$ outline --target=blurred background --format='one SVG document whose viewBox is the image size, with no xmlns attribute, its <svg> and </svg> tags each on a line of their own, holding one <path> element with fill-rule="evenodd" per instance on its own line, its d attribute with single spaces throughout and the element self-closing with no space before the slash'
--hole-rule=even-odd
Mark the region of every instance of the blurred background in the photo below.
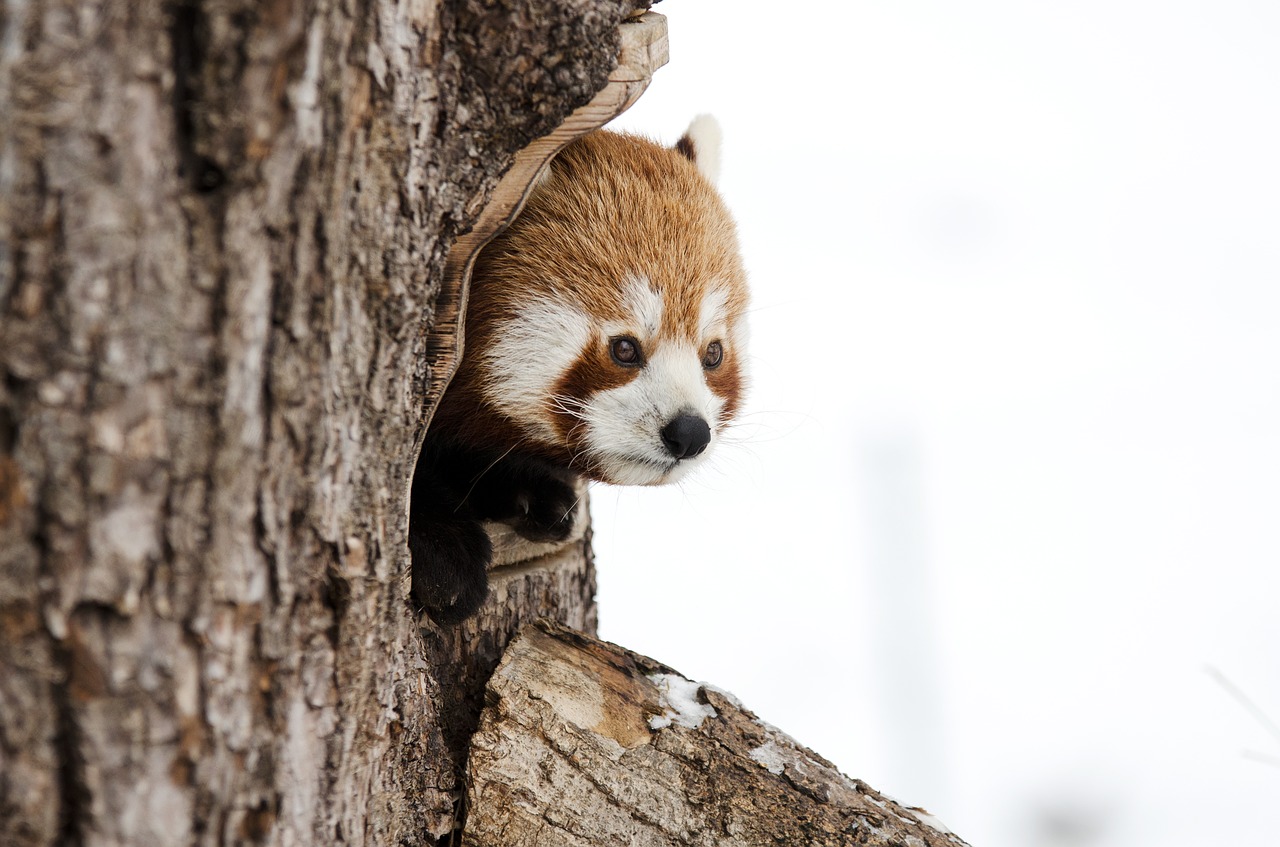
<svg viewBox="0 0 1280 847">
<path fill-rule="evenodd" d="M 593 489 L 602 635 L 735 692 L 757 713 L 874 787 L 933 812 L 976 847 L 1251 845 L 1280 844 L 1280 729 L 1280 647 L 1280 5 L 1261 0 L 1022 2 L 765 3 L 668 0 L 655 9 L 669 18 L 671 61 L 636 107 L 615 124 L 674 142 L 695 113 L 714 112 L 726 132 L 721 185 L 736 216 L 754 289 L 752 397 L 711 467 L 675 489 Z"/>
</svg>

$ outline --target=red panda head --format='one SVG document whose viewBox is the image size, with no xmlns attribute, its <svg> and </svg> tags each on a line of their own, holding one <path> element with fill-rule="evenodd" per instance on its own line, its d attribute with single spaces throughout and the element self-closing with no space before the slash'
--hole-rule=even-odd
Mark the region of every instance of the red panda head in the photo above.
<svg viewBox="0 0 1280 847">
<path fill-rule="evenodd" d="M 552 457 L 590 478 L 618 484 L 656 484 L 674 481 L 705 459 L 740 406 L 744 383 L 747 289 L 733 222 L 708 176 L 714 175 L 718 131 L 711 119 L 699 118 L 673 150 L 636 137 L 596 131 L 569 145 L 552 163 L 515 223 L 480 255 L 476 268 L 466 336 L 470 354 L 460 373 L 475 400 L 491 407 L 532 451 Z"/>
</svg>

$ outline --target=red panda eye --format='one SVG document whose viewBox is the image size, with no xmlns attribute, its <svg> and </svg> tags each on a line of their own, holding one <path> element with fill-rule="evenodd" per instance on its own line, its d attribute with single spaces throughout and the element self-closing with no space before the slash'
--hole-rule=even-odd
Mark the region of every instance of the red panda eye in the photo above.
<svg viewBox="0 0 1280 847">
<path fill-rule="evenodd" d="M 642 364 L 642 359 L 639 344 L 635 339 L 629 337 L 613 338 L 610 344 L 610 354 L 616 363 L 623 366 L 634 367 Z"/>
<path fill-rule="evenodd" d="M 707 348 L 702 360 L 703 367 L 707 369 L 713 369 L 720 365 L 723 358 L 723 349 L 720 341 L 714 341 L 708 344 Z"/>
</svg>

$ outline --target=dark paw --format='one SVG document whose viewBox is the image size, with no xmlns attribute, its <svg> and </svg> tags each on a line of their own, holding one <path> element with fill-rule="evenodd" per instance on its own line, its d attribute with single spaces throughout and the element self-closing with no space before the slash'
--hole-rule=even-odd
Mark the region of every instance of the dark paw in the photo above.
<svg viewBox="0 0 1280 847">
<path fill-rule="evenodd" d="M 547 477 L 532 482 L 517 498 L 518 514 L 512 525 L 516 532 L 526 539 L 539 542 L 562 541 L 568 537 L 574 526 L 579 496 L 573 487 L 558 479 Z"/>
<path fill-rule="evenodd" d="M 425 610 L 436 623 L 445 625 L 457 623 L 475 614 L 484 603 L 488 594 L 487 570 L 492 558 L 491 544 L 487 535 L 478 523 L 463 522 L 443 525 L 429 525 L 421 531 L 411 531 L 409 540 L 412 559 L 412 578 L 411 595 L 418 608 Z"/>
</svg>

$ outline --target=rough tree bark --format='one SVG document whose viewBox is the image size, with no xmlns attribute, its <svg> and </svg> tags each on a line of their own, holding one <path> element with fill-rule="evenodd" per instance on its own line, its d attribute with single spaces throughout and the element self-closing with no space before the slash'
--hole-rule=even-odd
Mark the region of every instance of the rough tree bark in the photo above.
<svg viewBox="0 0 1280 847">
<path fill-rule="evenodd" d="M 580 547 L 572 567 L 514 570 L 494 580 L 499 606 L 454 632 L 422 631 L 406 602 L 406 500 L 432 377 L 425 354 L 448 247 L 476 216 L 514 152 L 555 126 L 602 87 L 616 57 L 618 24 L 646 0 L 7 0 L 0 7 L 0 698 L 0 844 L 429 844 L 452 829 L 461 760 L 478 704 L 474 688 L 520 621 L 543 613 L 591 631 L 593 575 Z"/>
</svg>

